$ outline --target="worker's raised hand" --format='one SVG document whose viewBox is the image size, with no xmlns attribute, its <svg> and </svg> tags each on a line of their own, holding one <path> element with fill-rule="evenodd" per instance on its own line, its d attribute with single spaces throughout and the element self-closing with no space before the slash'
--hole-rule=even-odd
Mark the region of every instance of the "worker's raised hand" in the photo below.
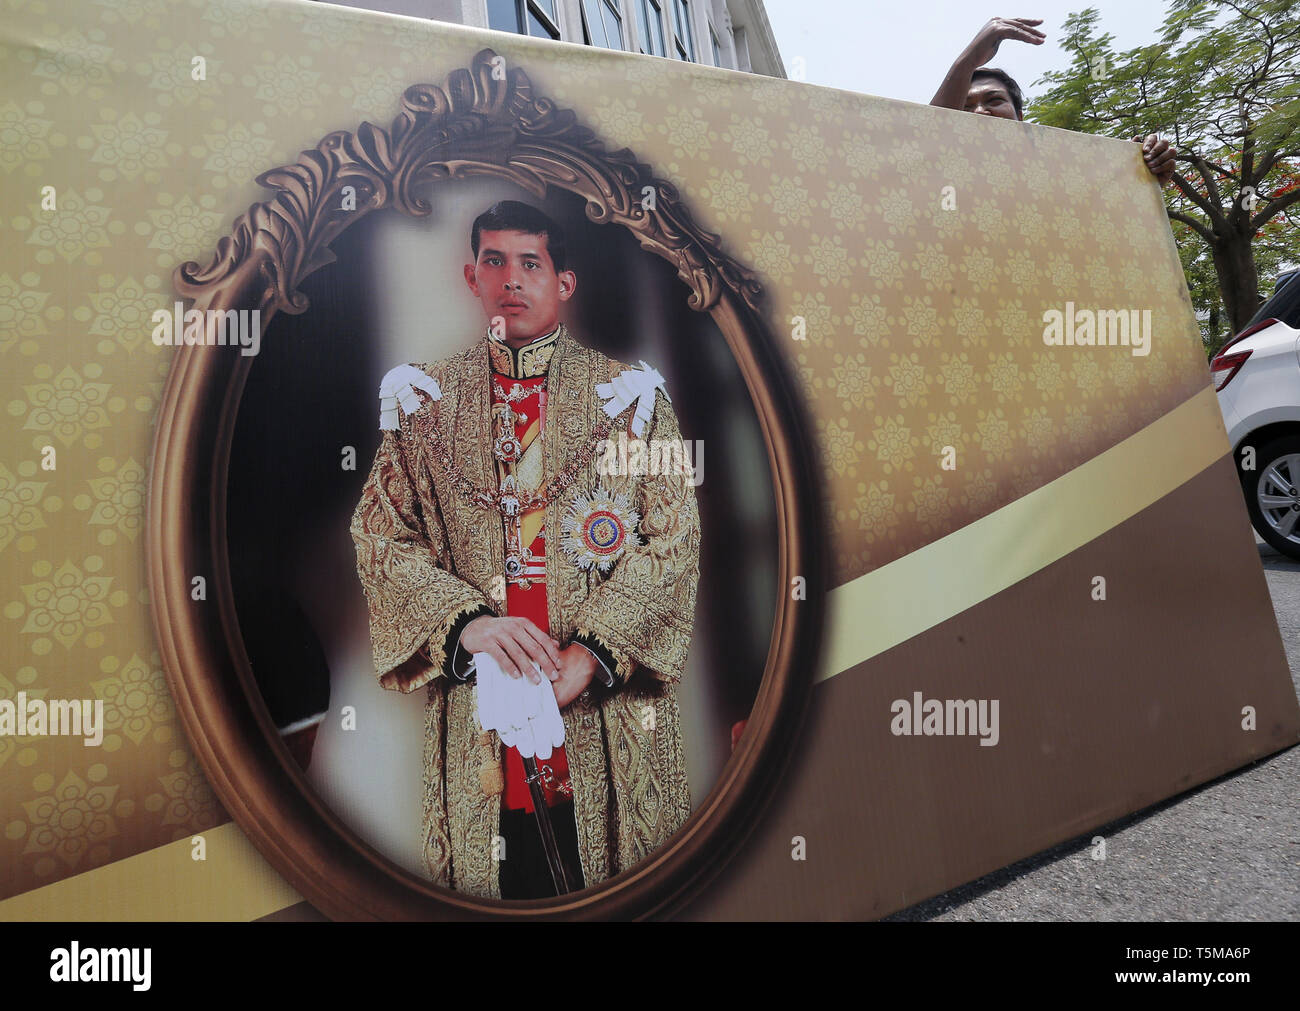
<svg viewBox="0 0 1300 1011">
<path fill-rule="evenodd" d="M 1010 18 L 994 17 L 982 27 L 966 50 L 975 66 L 983 66 L 989 63 L 996 54 L 1001 43 L 1007 40 L 1020 41 L 1035 45 L 1041 45 L 1045 41 L 1046 35 L 1035 27 L 1042 24 L 1042 19 Z"/>
<path fill-rule="evenodd" d="M 1176 148 L 1154 133 L 1144 137 L 1139 136 L 1132 139 L 1143 144 L 1143 158 L 1149 170 L 1162 187 L 1168 185 L 1175 171 Z"/>
<path fill-rule="evenodd" d="M 543 632 L 531 621 L 522 617 L 498 617 L 484 616 L 475 619 L 467 624 L 460 637 L 461 648 L 471 653 L 487 653 L 492 656 L 505 674 L 514 678 L 526 676 L 535 683 L 540 683 L 542 674 L 552 681 L 560 674 L 560 654 L 559 643 Z M 534 662 L 541 668 L 541 675 L 533 668 Z"/>
</svg>

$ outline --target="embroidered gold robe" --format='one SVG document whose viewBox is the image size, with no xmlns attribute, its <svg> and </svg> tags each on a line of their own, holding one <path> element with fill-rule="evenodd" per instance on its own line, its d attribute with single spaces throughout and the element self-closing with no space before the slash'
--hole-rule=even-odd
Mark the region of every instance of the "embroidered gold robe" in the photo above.
<svg viewBox="0 0 1300 1011">
<path fill-rule="evenodd" d="M 444 674 L 449 631 L 469 612 L 482 607 L 505 613 L 504 532 L 500 514 L 470 503 L 464 489 L 495 488 L 487 335 L 464 352 L 420 368 L 438 382 L 442 396 L 401 417 L 399 429 L 385 432 L 351 525 L 361 581 L 368 603 L 374 661 L 381 686 L 404 692 L 426 689 L 422 833 L 425 864 L 434 882 L 478 896 L 500 896 L 492 842 L 498 831 L 502 745 L 497 735 L 479 731 L 474 684 L 453 684 Z M 565 646 L 578 634 L 594 637 L 616 660 L 621 688 L 576 699 L 563 712 L 583 876 L 588 887 L 631 867 L 668 839 L 690 815 L 690 803 L 676 691 L 691 643 L 699 568 L 700 527 L 692 480 L 680 474 L 599 474 L 594 453 L 570 486 L 546 506 L 545 529 L 556 537 L 545 554 L 549 633 Z M 543 483 L 592 442 L 603 412 L 596 388 L 628 367 L 576 342 L 561 325 L 547 375 L 547 419 L 543 429 Z M 559 549 L 558 536 L 573 499 L 598 487 L 627 494 L 640 519 L 637 545 L 630 544 L 608 573 L 580 569 Z M 652 416 L 641 436 L 646 441 L 682 439 L 667 397 L 656 391 Z M 611 423 L 610 439 L 628 429 L 631 407 Z M 452 479 L 439 451 L 450 457 Z"/>
</svg>

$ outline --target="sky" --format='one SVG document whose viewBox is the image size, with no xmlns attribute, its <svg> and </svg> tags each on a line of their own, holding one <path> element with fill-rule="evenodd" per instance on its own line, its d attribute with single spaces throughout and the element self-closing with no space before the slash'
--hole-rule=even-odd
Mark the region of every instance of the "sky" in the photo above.
<svg viewBox="0 0 1300 1011">
<path fill-rule="evenodd" d="M 1009 72 L 1023 88 L 1027 102 L 1042 91 L 1032 84 L 1046 71 L 1066 69 L 1071 61 L 1059 46 L 1065 17 L 1090 6 L 1101 11 L 1100 29 L 1113 35 L 1116 52 L 1153 42 L 1167 7 L 1161 0 L 1030 0 L 1015 10 L 1004 4 L 983 5 L 960 0 L 765 0 L 765 8 L 788 75 L 796 57 L 802 56 L 806 66 L 804 80 L 810 83 L 920 103 L 928 103 L 952 63 L 984 24 L 994 16 L 1040 18 L 1048 40 L 1040 46 L 1004 41 L 992 64 Z"/>
</svg>

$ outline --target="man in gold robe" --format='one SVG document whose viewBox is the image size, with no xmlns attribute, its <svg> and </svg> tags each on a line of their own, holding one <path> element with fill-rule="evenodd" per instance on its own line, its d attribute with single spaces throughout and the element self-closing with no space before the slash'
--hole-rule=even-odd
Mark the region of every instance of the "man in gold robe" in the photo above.
<svg viewBox="0 0 1300 1011">
<path fill-rule="evenodd" d="M 625 365 L 578 343 L 559 320 L 559 309 L 577 287 L 557 224 L 531 205 L 502 200 L 475 219 L 465 280 L 489 318 L 486 331 L 471 347 L 447 360 L 390 371 L 381 388 L 382 441 L 351 525 L 369 615 L 376 672 L 383 688 L 427 692 L 422 830 L 425 864 L 435 883 L 484 897 L 529 898 L 554 894 L 519 753 L 480 725 L 471 657 L 489 656 L 509 677 L 548 678 L 562 717 L 565 743 L 539 765 L 550 819 L 579 887 L 593 885 L 636 864 L 668 839 L 691 813 L 676 693 L 691 643 L 699 569 L 700 525 L 689 468 L 656 467 L 653 450 L 682 440 L 659 373 Z"/>
</svg>

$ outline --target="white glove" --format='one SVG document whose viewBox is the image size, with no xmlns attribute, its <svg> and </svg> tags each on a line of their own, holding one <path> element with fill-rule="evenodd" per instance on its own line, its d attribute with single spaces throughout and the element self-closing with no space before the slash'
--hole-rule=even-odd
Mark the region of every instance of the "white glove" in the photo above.
<svg viewBox="0 0 1300 1011">
<path fill-rule="evenodd" d="M 565 738 L 565 730 L 563 721 L 554 692 L 553 684 L 543 676 L 542 685 L 536 686 L 542 698 L 541 712 L 534 724 L 534 740 L 536 756 L 543 760 L 551 758 L 553 749 L 564 744 Z"/>
<path fill-rule="evenodd" d="M 483 731 L 496 730 L 504 743 L 517 748 L 523 757 L 550 758 L 554 747 L 564 744 L 564 727 L 551 682 L 542 675 L 540 684 L 535 684 L 527 677 L 513 678 L 505 674 L 490 653 L 473 653 L 477 684 L 478 718 Z M 540 675 L 540 668 L 534 663 L 534 670 Z"/>
<path fill-rule="evenodd" d="M 424 391 L 434 400 L 442 398 L 438 382 L 421 370 L 410 365 L 400 365 L 391 370 L 382 379 L 380 389 L 380 430 L 394 431 L 399 429 L 398 407 L 408 415 L 414 414 L 420 408 L 420 401 L 415 392 L 417 388 Z"/>
<path fill-rule="evenodd" d="M 656 389 L 662 391 L 667 399 L 664 377 L 642 359 L 639 369 L 626 369 L 608 383 L 598 384 L 595 389 L 598 396 L 607 402 L 602 406 L 609 418 L 615 418 L 630 405 L 635 402 L 637 406 L 630 426 L 634 435 L 640 437 L 652 414 Z"/>
</svg>

